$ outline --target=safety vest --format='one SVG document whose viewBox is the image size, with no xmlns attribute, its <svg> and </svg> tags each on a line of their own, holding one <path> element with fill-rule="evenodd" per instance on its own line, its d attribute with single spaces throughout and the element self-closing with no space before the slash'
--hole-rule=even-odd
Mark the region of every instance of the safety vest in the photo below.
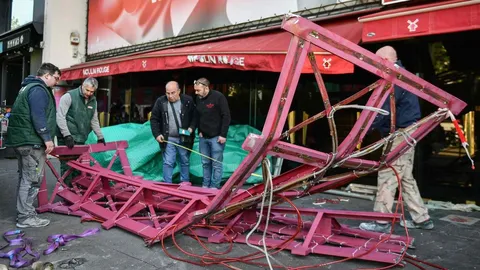
<svg viewBox="0 0 480 270">
<path fill-rule="evenodd" d="M 40 86 L 47 94 L 49 98 L 48 105 L 45 112 L 47 123 L 47 128 L 51 136 L 52 140 L 55 135 L 56 129 L 56 113 L 55 102 L 53 94 L 45 85 L 38 83 L 31 83 L 20 89 L 11 111 L 9 121 L 9 128 L 8 126 L 6 145 L 8 147 L 16 147 L 24 145 L 44 145 L 44 141 L 38 134 L 36 131 L 30 115 L 30 106 L 28 100 L 28 94 L 31 89 L 36 86 Z"/>
<path fill-rule="evenodd" d="M 81 143 L 85 142 L 89 134 L 92 130 L 91 125 L 91 121 L 93 116 L 97 109 L 97 104 L 95 96 L 92 96 L 86 103 L 84 97 L 81 93 L 81 87 L 74 89 L 67 92 L 71 96 L 72 102 L 66 116 L 66 120 L 68 129 L 75 142 Z"/>
</svg>

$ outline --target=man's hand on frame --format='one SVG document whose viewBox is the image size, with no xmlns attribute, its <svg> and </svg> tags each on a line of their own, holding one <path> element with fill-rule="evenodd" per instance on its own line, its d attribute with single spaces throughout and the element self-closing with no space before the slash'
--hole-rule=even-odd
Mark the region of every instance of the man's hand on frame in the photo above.
<svg viewBox="0 0 480 270">
<path fill-rule="evenodd" d="M 65 137 L 64 136 L 65 144 L 69 149 L 72 149 L 74 147 L 75 143 L 73 137 L 71 135 L 69 135 Z"/>
</svg>

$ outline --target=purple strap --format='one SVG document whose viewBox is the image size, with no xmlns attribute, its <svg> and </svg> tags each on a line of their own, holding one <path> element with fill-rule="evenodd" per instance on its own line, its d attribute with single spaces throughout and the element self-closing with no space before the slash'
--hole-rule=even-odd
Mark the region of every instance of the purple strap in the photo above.
<svg viewBox="0 0 480 270">
<path fill-rule="evenodd" d="M 80 238 L 93 235 L 99 232 L 99 228 L 92 228 L 94 229 L 89 229 L 79 235 L 71 235 L 57 234 L 49 236 L 47 240 L 47 241 L 52 244 L 42 253 L 45 255 L 51 254 L 54 251 L 60 246 L 64 246 L 67 242 Z"/>
<path fill-rule="evenodd" d="M 40 258 L 40 253 L 32 251 L 32 240 L 29 238 L 22 238 L 25 234 L 21 229 L 4 232 L 3 237 L 8 244 L 2 247 L 0 247 L 0 258 L 10 258 L 10 267 L 17 268 L 26 267 L 32 264 Z M 51 244 L 48 249 L 44 251 L 45 256 L 56 250 L 60 246 L 64 246 L 68 242 L 75 239 L 93 235 L 99 232 L 98 227 L 93 229 L 89 229 L 79 235 L 68 235 L 58 234 L 49 236 L 47 240 Z M 5 253 L 1 252 L 4 248 L 15 246 L 15 248 Z M 31 259 L 24 259 L 27 255 L 31 256 Z"/>
<path fill-rule="evenodd" d="M 2 235 L 3 237 L 8 244 L 0 248 L 0 250 L 10 246 L 21 246 L 11 250 L 6 253 L 0 252 L 0 258 L 10 258 L 10 266 L 14 268 L 26 267 L 30 265 L 39 259 L 40 255 L 39 253 L 32 250 L 32 243 L 31 239 L 22 237 L 26 234 L 20 230 L 14 230 L 12 231 L 8 231 Z M 23 258 L 29 254 L 32 258 L 29 260 Z M 17 236 L 14 238 L 9 238 L 12 236 Z"/>
<path fill-rule="evenodd" d="M 8 246 L 18 245 L 22 245 L 23 243 L 23 239 L 22 239 L 25 234 L 22 230 L 11 230 L 13 231 L 8 231 L 3 234 L 3 237 L 4 239 L 8 244 L 0 249 L 0 250 Z M 10 238 L 10 236 L 17 236 L 14 238 Z"/>
</svg>

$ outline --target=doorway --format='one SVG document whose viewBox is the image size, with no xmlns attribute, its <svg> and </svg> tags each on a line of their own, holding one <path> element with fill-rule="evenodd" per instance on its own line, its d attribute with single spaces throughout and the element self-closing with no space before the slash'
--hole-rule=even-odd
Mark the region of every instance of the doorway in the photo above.
<svg viewBox="0 0 480 270">
<path fill-rule="evenodd" d="M 6 60 L 5 67 L 4 73 L 5 71 L 5 80 L 6 78 L 5 89 L 2 90 L 5 91 L 5 95 L 6 105 L 9 106 L 13 105 L 16 98 L 22 82 L 24 78 L 23 71 L 23 57 L 17 57 Z"/>
</svg>

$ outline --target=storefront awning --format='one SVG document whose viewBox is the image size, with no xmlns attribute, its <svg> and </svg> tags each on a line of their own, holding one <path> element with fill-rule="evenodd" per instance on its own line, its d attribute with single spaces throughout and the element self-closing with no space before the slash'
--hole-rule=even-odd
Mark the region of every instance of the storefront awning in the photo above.
<svg viewBox="0 0 480 270">
<path fill-rule="evenodd" d="M 480 29 L 480 0 L 455 0 L 453 1 L 444 1 L 431 4 L 404 8 L 381 12 L 361 17 L 359 21 L 363 23 L 362 42 L 372 42 L 392 40 L 420 36 L 457 32 L 471 30 Z"/>
<path fill-rule="evenodd" d="M 90 76 L 96 77 L 135 72 L 162 70 L 169 70 L 195 67 L 224 68 L 242 70 L 252 70 L 276 72 L 280 73 L 292 35 L 283 31 L 272 32 L 229 39 L 151 52 L 94 61 L 73 66 L 62 71 L 62 80 L 82 79 Z M 318 48 L 314 48 L 315 54 L 322 73 L 329 74 L 340 74 L 353 73 L 353 64 Z M 356 43 L 360 42 L 362 29 L 360 23 L 352 19 L 329 23 L 324 25 L 327 29 Z M 305 63 L 302 73 L 313 73 L 312 69 L 309 63 Z"/>
</svg>

